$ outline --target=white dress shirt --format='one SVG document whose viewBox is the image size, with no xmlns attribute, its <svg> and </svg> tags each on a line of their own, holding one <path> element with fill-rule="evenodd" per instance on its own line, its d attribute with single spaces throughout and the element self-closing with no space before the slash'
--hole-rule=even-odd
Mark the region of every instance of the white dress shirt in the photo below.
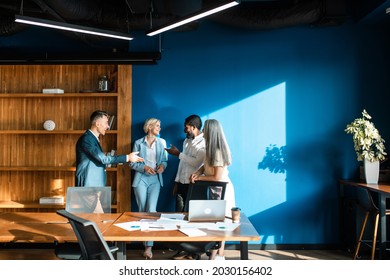
<svg viewBox="0 0 390 280">
<path fill-rule="evenodd" d="M 202 166 L 205 156 L 205 143 L 203 133 L 201 133 L 193 139 L 186 138 L 183 143 L 183 149 L 179 156 L 180 160 L 176 177 L 174 181 L 184 184 L 189 184 L 189 177 Z"/>
</svg>

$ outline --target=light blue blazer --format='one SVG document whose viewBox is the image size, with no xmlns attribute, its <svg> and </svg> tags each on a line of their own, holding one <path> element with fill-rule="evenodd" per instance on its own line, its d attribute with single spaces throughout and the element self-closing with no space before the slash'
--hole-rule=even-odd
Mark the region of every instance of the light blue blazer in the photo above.
<svg viewBox="0 0 390 280">
<path fill-rule="evenodd" d="M 168 155 L 165 149 L 166 147 L 166 141 L 161 138 L 156 138 L 156 142 L 157 166 L 162 165 L 164 166 L 164 170 L 166 169 L 168 160 Z M 145 173 L 144 169 L 145 163 L 143 162 L 137 162 L 135 163 L 131 162 L 130 165 L 131 168 L 136 171 L 133 182 L 133 187 L 137 187 L 142 178 L 147 180 L 150 175 Z M 133 152 L 139 152 L 139 156 L 146 159 L 146 152 L 147 146 L 146 137 L 144 137 L 139 139 L 134 143 Z M 163 177 L 161 173 L 157 175 L 161 186 L 163 186 Z"/>
</svg>

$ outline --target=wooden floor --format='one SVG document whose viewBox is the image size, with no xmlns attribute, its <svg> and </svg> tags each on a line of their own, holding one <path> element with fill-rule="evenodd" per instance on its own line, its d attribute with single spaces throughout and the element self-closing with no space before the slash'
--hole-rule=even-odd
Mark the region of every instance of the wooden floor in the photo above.
<svg viewBox="0 0 390 280">
<path fill-rule="evenodd" d="M 290 250 L 286 251 L 278 250 L 249 250 L 249 260 L 350 260 L 352 256 L 343 251 L 331 250 Z M 55 254 L 53 249 L 47 249 L 31 248 L 27 249 L 19 248 L 0 248 L 0 260 L 54 260 L 58 259 Z M 153 251 L 153 260 L 171 260 L 176 251 L 158 249 Z M 132 260 L 142 260 L 142 250 L 136 249 L 128 250 L 127 255 L 127 259 Z M 225 256 L 227 260 L 236 260 L 240 259 L 240 252 L 237 250 L 225 250 Z M 203 255 L 201 259 L 207 259 L 207 255 Z"/>
</svg>

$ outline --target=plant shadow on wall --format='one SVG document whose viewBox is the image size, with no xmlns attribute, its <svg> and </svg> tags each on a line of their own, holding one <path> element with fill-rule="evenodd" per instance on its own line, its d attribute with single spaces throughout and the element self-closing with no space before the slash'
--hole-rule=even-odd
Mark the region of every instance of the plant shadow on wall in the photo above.
<svg viewBox="0 0 390 280">
<path fill-rule="evenodd" d="M 286 173 L 286 169 L 287 165 L 286 160 L 286 146 L 283 146 L 279 147 L 275 144 L 270 144 L 266 149 L 265 154 L 261 162 L 258 163 L 258 169 L 262 169 L 264 170 L 268 169 L 271 173 Z"/>
</svg>

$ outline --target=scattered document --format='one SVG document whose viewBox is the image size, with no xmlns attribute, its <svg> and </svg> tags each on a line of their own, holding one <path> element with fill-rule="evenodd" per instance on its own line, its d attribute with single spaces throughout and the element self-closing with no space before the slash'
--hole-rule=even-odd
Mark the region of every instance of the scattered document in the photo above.
<svg viewBox="0 0 390 280">
<path fill-rule="evenodd" d="M 179 225 L 180 229 L 185 228 L 196 228 L 200 229 L 201 228 L 206 229 L 215 227 L 215 223 L 206 222 L 200 223 L 202 222 L 190 222 L 183 224 Z"/>
<path fill-rule="evenodd" d="M 233 231 L 241 224 L 237 223 L 232 223 L 218 222 L 214 225 L 208 228 L 208 230 L 226 231 Z"/>
<path fill-rule="evenodd" d="M 180 231 L 181 232 L 185 234 L 190 237 L 202 236 L 206 236 L 207 234 L 203 231 L 199 229 L 195 228 L 181 228 Z"/>
<path fill-rule="evenodd" d="M 170 214 L 172 213 L 166 214 L 168 213 L 163 213 L 160 215 L 160 219 L 164 219 L 177 220 L 184 220 L 185 216 L 186 215 L 178 213 Z"/>
<path fill-rule="evenodd" d="M 146 223 L 144 223 L 136 221 L 137 222 L 130 222 L 118 223 L 114 224 L 114 225 L 122 228 L 129 231 L 134 231 L 143 229 L 148 226 Z"/>
<path fill-rule="evenodd" d="M 146 231 L 144 230 L 150 231 L 173 230 L 177 230 L 178 228 L 176 224 L 174 223 L 160 222 L 160 220 L 158 220 L 158 221 L 150 223 L 151 222 L 147 223 L 147 228 L 140 229 L 144 231 Z"/>
<path fill-rule="evenodd" d="M 141 220 L 139 221 L 134 221 L 130 222 L 118 223 L 114 224 L 114 225 L 122 228 L 128 231 L 134 231 L 138 230 L 145 231 L 149 231 L 170 230 L 176 230 L 178 229 L 176 223 L 172 223 L 162 222 L 158 220 Z"/>
<path fill-rule="evenodd" d="M 138 230 L 145 231 L 154 231 L 179 230 L 185 234 L 189 236 L 203 236 L 207 234 L 199 229 L 202 229 L 218 231 L 234 231 L 241 223 L 221 222 L 214 223 L 212 222 L 189 222 L 184 219 L 184 214 L 161 214 L 161 217 L 158 219 L 142 219 L 138 221 L 119 223 L 114 224 L 114 225 L 122 228 L 129 231 L 134 231 Z"/>
<path fill-rule="evenodd" d="M 188 223 L 179 225 L 179 228 L 182 229 L 203 229 L 221 231 L 233 231 L 241 224 L 237 223 L 227 223 L 223 222 L 211 223 L 200 223 L 195 222 L 191 223 Z"/>
</svg>

